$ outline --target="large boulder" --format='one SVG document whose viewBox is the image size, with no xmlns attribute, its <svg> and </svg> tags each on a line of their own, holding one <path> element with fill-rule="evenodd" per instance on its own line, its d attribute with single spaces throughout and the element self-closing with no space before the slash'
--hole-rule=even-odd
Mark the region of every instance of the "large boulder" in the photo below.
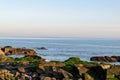
<svg viewBox="0 0 120 80">
<path fill-rule="evenodd" d="M 5 47 L 1 48 L 1 49 L 5 54 L 6 55 L 36 55 L 36 52 L 32 49 L 20 48 L 14 48 L 10 46 Z"/>
<path fill-rule="evenodd" d="M 66 79 L 70 80 L 68 79 L 74 76 L 70 73 L 60 68 L 64 66 L 64 63 L 56 63 L 52 62 L 48 62 L 46 63 L 40 64 L 39 66 L 39 70 L 36 71 L 39 72 L 41 74 L 48 74 L 45 76 L 51 77 L 52 74 L 52 78 L 53 77 L 57 79 L 63 80 L 63 79 L 67 80 Z M 59 65 L 60 65 L 60 66 L 59 67 Z"/>
</svg>

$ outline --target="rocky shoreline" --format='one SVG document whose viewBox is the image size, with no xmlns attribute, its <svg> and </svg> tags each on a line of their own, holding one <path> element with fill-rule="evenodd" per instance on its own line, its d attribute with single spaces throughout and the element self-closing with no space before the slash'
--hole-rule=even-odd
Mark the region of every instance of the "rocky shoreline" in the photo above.
<svg viewBox="0 0 120 80">
<path fill-rule="evenodd" d="M 37 54 L 34 50 L 30 49 L 22 48 L 14 48 L 10 46 L 5 46 L 7 47 L 0 48 L 0 80 L 120 80 L 120 66 L 118 65 L 113 65 L 102 63 L 95 62 L 91 62 L 83 61 L 76 57 L 72 57 L 64 61 L 50 61 L 48 62 L 44 59 L 39 56 L 37 56 Z M 25 55 L 25 56 L 21 58 L 5 57 L 8 55 L 15 55 L 13 54 L 18 55 Z M 94 61 L 99 61 L 98 57 L 94 57 L 90 59 Z"/>
</svg>

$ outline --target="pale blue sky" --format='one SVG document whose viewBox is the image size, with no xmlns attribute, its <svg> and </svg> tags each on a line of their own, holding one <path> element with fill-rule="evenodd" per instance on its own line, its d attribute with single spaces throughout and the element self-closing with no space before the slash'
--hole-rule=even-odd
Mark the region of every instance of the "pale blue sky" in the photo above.
<svg viewBox="0 0 120 80">
<path fill-rule="evenodd" d="M 120 35 L 120 0 L 0 0 L 0 36 L 3 37 L 71 37 L 90 38 L 120 38 L 119 33 Z"/>
</svg>

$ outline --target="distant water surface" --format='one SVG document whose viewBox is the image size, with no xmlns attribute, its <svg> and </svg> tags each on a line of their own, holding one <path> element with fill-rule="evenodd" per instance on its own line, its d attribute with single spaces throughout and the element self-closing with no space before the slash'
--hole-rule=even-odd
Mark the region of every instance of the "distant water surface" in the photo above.
<svg viewBox="0 0 120 80">
<path fill-rule="evenodd" d="M 60 60 L 62 61 L 68 59 L 70 57 L 78 57 L 82 60 L 89 61 L 90 57 L 95 56 L 120 56 L 120 40 L 114 39 L 88 39 L 72 38 L 41 38 L 31 39 L 33 38 L 27 39 L 14 39 L 16 38 L 10 39 L 2 39 L 4 38 L 0 39 L 0 45 L 1 47 L 6 46 L 10 46 L 8 45 L 15 47 L 19 47 L 24 48 L 22 47 L 30 48 L 34 49 L 38 54 L 40 56 L 48 60 Z M 39 49 L 36 49 L 41 47 L 45 47 L 49 50 L 37 50 Z"/>
</svg>

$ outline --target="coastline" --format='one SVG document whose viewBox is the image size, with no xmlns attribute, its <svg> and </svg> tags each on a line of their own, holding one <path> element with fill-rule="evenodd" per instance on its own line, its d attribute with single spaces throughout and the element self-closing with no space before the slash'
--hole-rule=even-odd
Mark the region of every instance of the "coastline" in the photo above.
<svg viewBox="0 0 120 80">
<path fill-rule="evenodd" d="M 64 61 L 57 61 L 55 60 L 51 61 L 47 61 L 43 58 L 39 56 L 37 56 L 37 54 L 34 50 L 25 48 L 14 48 L 10 46 L 6 46 L 6 47 L 1 48 L 0 53 L 0 79 L 2 80 L 6 79 L 4 80 L 112 80 L 110 79 L 115 80 L 119 79 L 120 75 L 119 77 L 120 69 L 120 65 L 113 65 L 105 63 L 99 63 L 95 61 L 96 62 L 89 62 L 81 60 L 77 57 L 71 57 L 68 59 Z M 5 56 L 10 55 L 14 55 L 14 54 L 19 56 L 20 54 L 24 55 L 24 57 L 19 58 L 7 57 Z"/>
</svg>

